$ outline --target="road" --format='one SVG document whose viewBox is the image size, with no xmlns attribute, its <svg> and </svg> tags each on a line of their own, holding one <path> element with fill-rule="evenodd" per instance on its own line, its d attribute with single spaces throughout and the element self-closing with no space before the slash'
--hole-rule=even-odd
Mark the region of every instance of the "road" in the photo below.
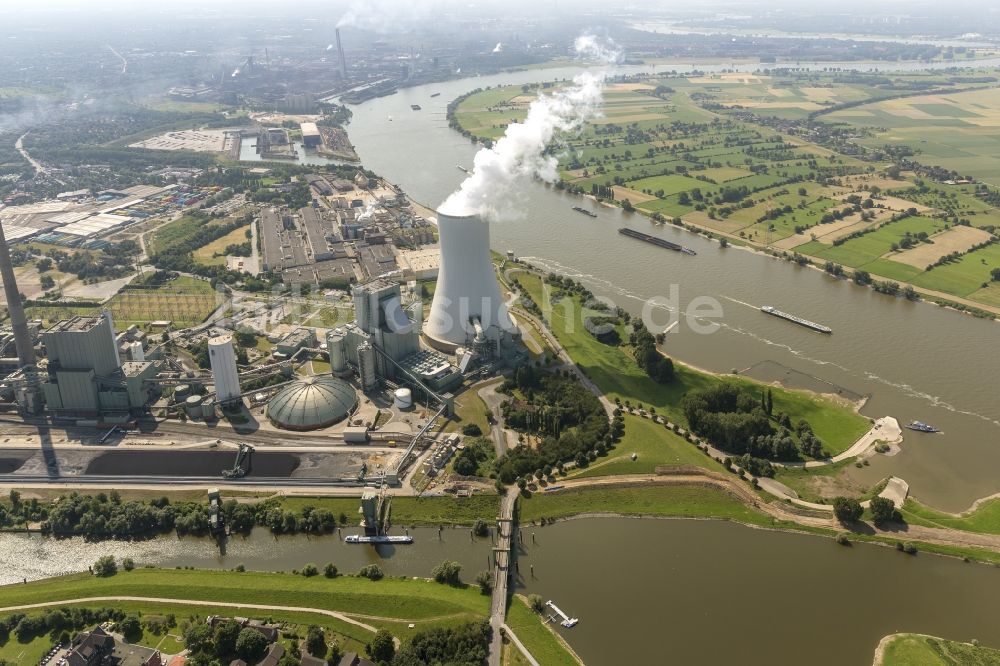
<svg viewBox="0 0 1000 666">
<path fill-rule="evenodd" d="M 494 548 L 494 583 L 491 602 L 490 624 L 493 632 L 491 642 L 488 662 L 490 666 L 501 666 L 503 642 L 501 631 L 504 626 L 508 595 L 508 588 L 514 564 L 513 541 L 516 527 L 514 521 L 514 512 L 519 491 L 516 486 L 511 486 L 503 497 L 498 524 L 497 544 Z M 522 648 L 522 653 L 527 651 Z"/>
<path fill-rule="evenodd" d="M 35 170 L 37 174 L 44 174 L 47 170 L 42 164 L 30 156 L 30 155 L 24 147 L 23 141 L 31 132 L 26 132 L 17 139 L 15 146 L 18 151 L 22 156 Z"/>
<path fill-rule="evenodd" d="M 492 415 L 491 433 L 495 446 L 497 458 L 503 457 L 508 448 L 508 438 L 503 422 L 501 407 L 507 397 L 495 391 L 503 380 L 493 381 L 477 390 L 477 394 L 483 401 Z"/>
</svg>

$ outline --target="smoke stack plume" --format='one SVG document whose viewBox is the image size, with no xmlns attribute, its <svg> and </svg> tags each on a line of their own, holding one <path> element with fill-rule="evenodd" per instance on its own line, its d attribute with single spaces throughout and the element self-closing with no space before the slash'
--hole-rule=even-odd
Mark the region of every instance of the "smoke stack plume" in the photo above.
<svg viewBox="0 0 1000 666">
<path fill-rule="evenodd" d="M 598 115 L 602 101 L 603 83 L 608 73 L 586 71 L 575 77 L 572 85 L 549 95 L 542 95 L 531 104 L 525 121 L 508 126 L 503 136 L 490 148 L 483 148 L 475 155 L 473 170 L 457 191 L 450 195 L 440 207 L 438 212 L 457 217 L 476 215 L 493 220 L 514 216 L 516 212 L 512 204 L 517 193 L 517 187 L 524 178 L 537 177 L 554 184 L 558 178 L 558 160 L 548 149 L 561 133 L 579 131 L 588 120 Z M 617 62 L 621 53 L 611 44 L 602 44 L 593 34 L 578 37 L 573 47 L 579 57 L 610 63 Z"/>
<path fill-rule="evenodd" d="M 339 62 L 341 75 L 344 80 L 348 79 L 347 65 L 341 40 L 341 36 L 339 26 L 335 30 L 337 50 L 338 50 Z"/>
<path fill-rule="evenodd" d="M 26 318 L 20 294 L 16 282 L 10 252 L 1 225 L 0 227 L 0 278 L 3 282 L 19 363 L 22 367 L 34 365 L 35 361 L 34 350 L 28 330 Z"/>
</svg>

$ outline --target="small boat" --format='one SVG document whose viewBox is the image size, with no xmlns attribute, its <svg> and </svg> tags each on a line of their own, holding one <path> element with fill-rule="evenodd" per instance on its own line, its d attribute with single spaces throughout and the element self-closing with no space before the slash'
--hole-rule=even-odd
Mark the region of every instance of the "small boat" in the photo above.
<svg viewBox="0 0 1000 666">
<path fill-rule="evenodd" d="M 931 433 L 937 433 L 941 431 L 938 428 L 919 421 L 913 421 L 904 426 L 908 429 L 920 432 Z"/>
<path fill-rule="evenodd" d="M 379 535 L 369 536 L 352 534 L 345 537 L 343 542 L 354 544 L 409 544 L 413 543 L 413 537 L 406 535 Z"/>
<path fill-rule="evenodd" d="M 440 96 L 442 94 L 439 92 L 437 92 L 430 95 L 431 99 L 432 98 Z"/>
<path fill-rule="evenodd" d="M 578 206 L 573 206 L 573 210 L 597 219 L 598 215 L 591 211 L 582 207 Z"/>
<path fill-rule="evenodd" d="M 421 110 L 422 107 L 420 105 L 416 104 L 411 104 L 410 106 L 412 111 L 417 111 Z"/>
<path fill-rule="evenodd" d="M 458 169 L 467 174 L 471 173 L 470 172 L 469 170 L 461 165 L 456 165 Z"/>
</svg>

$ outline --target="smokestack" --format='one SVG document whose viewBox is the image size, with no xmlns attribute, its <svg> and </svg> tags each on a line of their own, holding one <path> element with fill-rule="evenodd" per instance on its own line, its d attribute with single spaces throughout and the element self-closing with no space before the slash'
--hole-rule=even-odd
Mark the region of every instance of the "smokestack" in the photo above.
<svg viewBox="0 0 1000 666">
<path fill-rule="evenodd" d="M 0 278 L 3 282 L 19 362 L 21 366 L 30 366 L 35 364 L 34 350 L 28 330 L 26 318 L 19 291 L 16 282 L 10 252 L 1 225 L 0 227 Z"/>
<path fill-rule="evenodd" d="M 449 353 L 475 336 L 476 330 L 470 320 L 478 319 L 483 329 L 497 328 L 512 333 L 514 327 L 500 293 L 498 282 L 492 268 L 489 246 L 489 224 L 479 216 L 461 216 L 445 214 L 438 211 L 438 223 L 441 251 L 441 261 L 436 288 L 429 315 L 423 331 L 431 345 Z"/>
<path fill-rule="evenodd" d="M 338 52 L 340 69 L 342 77 L 345 81 L 348 77 L 346 59 L 342 45 L 340 32 L 339 28 L 335 28 L 336 42 Z"/>
</svg>

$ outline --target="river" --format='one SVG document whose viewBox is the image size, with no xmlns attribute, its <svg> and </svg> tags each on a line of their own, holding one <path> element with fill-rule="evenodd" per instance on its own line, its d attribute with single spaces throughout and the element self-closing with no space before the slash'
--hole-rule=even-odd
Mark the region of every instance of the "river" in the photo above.
<svg viewBox="0 0 1000 666">
<path fill-rule="evenodd" d="M 919 632 L 961 640 L 978 639 L 987 645 L 1000 646 L 1000 627 L 996 620 L 996 601 L 1000 592 L 1000 569 L 927 555 L 909 556 L 891 549 L 870 545 L 839 546 L 832 540 L 797 534 L 770 532 L 717 521 L 667 520 L 636 520 L 609 518 L 570 521 L 535 529 L 538 541 L 534 545 L 525 525 L 526 551 L 518 558 L 527 593 L 537 593 L 580 621 L 574 629 L 557 628 L 588 666 L 661 663 L 700 665 L 731 664 L 808 664 L 812 666 L 869 665 L 881 637 L 896 632 Z"/>
<path fill-rule="evenodd" d="M 1000 596 L 1000 569 L 926 554 L 908 556 L 888 548 L 862 544 L 845 547 L 815 536 L 760 530 L 721 521 L 593 518 L 561 522 L 545 527 L 523 526 L 524 543 L 518 557 L 518 592 L 538 593 L 581 621 L 574 629 L 557 628 L 589 666 L 648 662 L 657 651 L 670 655 L 671 664 L 771 664 L 808 663 L 813 666 L 869 664 L 880 637 L 898 631 L 913 631 L 1000 646 L 1000 626 L 996 622 L 996 601 Z M 414 545 L 382 548 L 345 544 L 337 537 L 275 536 L 259 528 L 248 537 L 231 539 L 223 556 L 211 539 L 169 536 L 146 541 L 89 543 L 80 538 L 57 540 L 37 535 L 0 533 L 0 585 L 82 570 L 107 553 L 162 567 L 231 568 L 243 563 L 248 570 L 281 571 L 334 562 L 342 572 L 351 573 L 370 563 L 378 563 L 387 574 L 429 577 L 434 566 L 446 559 L 461 562 L 463 579 L 469 581 L 488 565 L 490 539 L 471 540 L 467 529 L 454 529 L 413 528 Z"/>
<path fill-rule="evenodd" d="M 913 496 L 945 510 L 961 511 L 977 499 L 1000 491 L 1000 481 L 994 471 L 1000 463 L 1000 404 L 993 389 L 1000 374 L 1000 355 L 990 353 L 1000 334 L 997 324 L 931 305 L 890 298 L 824 274 L 741 249 L 725 248 L 687 231 L 655 226 L 645 217 L 601 206 L 596 219 L 575 213 L 570 207 L 583 201 L 538 183 L 527 183 L 520 195 L 521 219 L 492 225 L 492 246 L 500 252 L 509 249 L 537 264 L 580 278 L 596 293 L 609 296 L 627 310 L 637 314 L 648 297 L 668 295 L 671 284 L 679 285 L 683 306 L 702 294 L 717 299 L 725 309 L 721 328 L 712 335 L 699 334 L 681 325 L 667 338 L 666 351 L 682 361 L 719 372 L 749 368 L 767 360 L 870 398 L 862 413 L 875 418 L 890 414 L 903 423 L 918 419 L 943 429 L 943 435 L 922 435 L 908 431 L 900 454 L 891 458 L 875 456 L 870 466 L 845 472 L 854 481 L 868 486 L 891 474 L 908 480 Z M 403 187 L 411 197 L 433 208 L 465 178 L 456 165 L 469 167 L 477 147 L 447 127 L 446 108 L 449 101 L 473 88 L 567 78 L 579 71 L 578 67 L 517 72 L 415 87 L 356 106 L 348 132 L 365 166 Z M 696 258 L 666 251 L 617 234 L 622 225 L 684 243 L 698 252 Z M 758 312 L 765 303 L 833 327 L 834 335 L 824 336 Z M 924 68 L 920 63 L 822 63 L 816 67 L 850 67 L 888 70 Z M 689 71 L 693 66 L 681 63 L 658 66 L 659 70 Z M 709 71 L 731 66 L 697 64 L 698 70 Z M 649 66 L 633 66 L 619 72 L 649 71 Z M 423 111 L 411 111 L 410 104 L 421 104 Z"/>
<path fill-rule="evenodd" d="M 408 533 L 414 537 L 415 545 L 382 545 L 376 546 L 344 543 L 338 536 L 273 535 L 266 529 L 256 528 L 247 536 L 236 536 L 228 539 L 223 553 L 213 539 L 201 537 L 180 537 L 173 535 L 144 540 L 129 541 L 115 540 L 91 542 L 79 537 L 56 539 L 33 533 L 0 533 L 0 585 L 84 571 L 103 555 L 114 554 L 120 561 L 129 556 L 139 565 L 150 564 L 165 568 L 182 567 L 232 569 L 241 564 L 251 571 L 290 571 L 311 563 L 321 569 L 331 561 L 344 573 L 354 573 L 370 563 L 378 563 L 388 575 L 400 575 L 430 577 L 432 569 L 446 558 L 461 563 L 465 579 L 473 580 L 477 572 L 488 569 L 491 541 L 487 538 L 471 539 L 469 528 L 443 528 L 439 534 L 437 528 L 410 528 Z M 403 534 L 403 528 L 395 528 L 392 533 Z M 344 536 L 359 531 L 344 529 Z"/>
</svg>

